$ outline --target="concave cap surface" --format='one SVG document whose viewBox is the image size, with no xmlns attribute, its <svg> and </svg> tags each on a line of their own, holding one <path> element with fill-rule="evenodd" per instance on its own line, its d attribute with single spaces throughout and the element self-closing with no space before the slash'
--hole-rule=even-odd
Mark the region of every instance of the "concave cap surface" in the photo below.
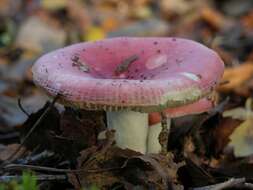
<svg viewBox="0 0 253 190">
<path fill-rule="evenodd" d="M 198 100 L 210 93 L 221 78 L 224 70 L 224 65 L 222 61 L 216 53 L 210 49 L 196 42 L 189 40 L 177 38 L 139 38 L 121 37 L 92 42 L 80 43 L 54 51 L 43 56 L 35 63 L 32 69 L 34 82 L 52 96 L 60 95 L 60 101 L 65 104 L 76 106 L 80 108 L 94 110 L 98 109 L 109 110 L 132 110 L 144 112 L 153 112 L 189 104 Z"/>
</svg>

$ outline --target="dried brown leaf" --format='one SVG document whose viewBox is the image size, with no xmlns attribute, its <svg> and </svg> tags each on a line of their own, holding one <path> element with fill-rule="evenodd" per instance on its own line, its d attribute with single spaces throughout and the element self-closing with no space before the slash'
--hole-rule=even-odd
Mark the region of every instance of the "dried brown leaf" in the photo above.
<svg viewBox="0 0 253 190">
<path fill-rule="evenodd" d="M 1 161 L 5 161 L 6 159 L 10 158 L 10 156 L 14 154 L 18 149 L 20 145 L 18 144 L 10 144 L 5 147 L 4 148 L 4 149 L 0 151 L 0 159 Z M 21 147 L 19 151 L 16 153 L 14 157 L 12 157 L 12 160 L 14 160 L 18 158 L 26 151 L 28 150 L 24 147 Z"/>
<path fill-rule="evenodd" d="M 229 137 L 233 132 L 241 123 L 241 121 L 230 118 L 225 118 L 221 120 L 217 128 L 215 129 L 213 137 L 214 135 L 215 139 L 215 152 L 217 153 L 222 152 L 229 142 L 230 141 Z"/>
</svg>

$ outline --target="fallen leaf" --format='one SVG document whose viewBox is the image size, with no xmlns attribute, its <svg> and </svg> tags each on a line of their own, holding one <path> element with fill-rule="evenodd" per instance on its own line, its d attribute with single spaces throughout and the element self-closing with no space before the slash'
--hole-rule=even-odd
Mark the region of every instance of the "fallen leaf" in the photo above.
<svg viewBox="0 0 253 190">
<path fill-rule="evenodd" d="M 104 30 L 105 31 L 107 32 L 117 29 L 117 28 L 119 24 L 118 22 L 119 22 L 116 18 L 112 17 L 107 17 L 109 18 L 105 18 L 102 23 L 101 26 Z"/>
<path fill-rule="evenodd" d="M 252 11 L 248 13 L 250 14 L 245 15 L 242 19 L 241 21 L 244 27 L 248 29 L 248 30 L 252 30 L 253 28 L 253 10 L 250 10 Z"/>
<path fill-rule="evenodd" d="M 67 0 L 53 0 L 55 1 L 49 0 L 42 0 L 41 2 L 41 6 L 46 9 L 53 11 L 58 9 L 62 9 L 66 7 L 67 5 Z"/>
<path fill-rule="evenodd" d="M 183 0 L 162 0 L 160 4 L 161 8 L 161 9 L 164 13 L 170 15 L 168 16 L 173 16 L 173 14 L 177 14 L 180 15 L 185 14 L 194 8 L 198 3 L 196 3 L 196 1 L 191 2 Z"/>
<path fill-rule="evenodd" d="M 231 140 L 228 146 L 230 146 L 232 147 L 234 151 L 234 155 L 237 157 L 243 157 L 248 156 L 253 154 L 253 119 L 251 118 L 252 119 L 248 119 L 241 124 L 241 125 L 237 127 L 230 137 L 230 141 Z"/>
<path fill-rule="evenodd" d="M 249 62 L 248 62 L 232 68 L 226 68 L 222 79 L 224 81 L 229 81 L 229 83 L 218 87 L 218 90 L 222 92 L 228 92 L 233 90 L 241 85 L 251 78 L 253 75 L 253 63 Z"/>
<path fill-rule="evenodd" d="M 171 180 L 169 175 L 168 177 L 168 174 L 162 165 L 155 159 L 150 156 L 146 155 L 143 155 L 134 157 L 130 158 L 132 159 L 140 159 L 146 163 L 150 164 L 161 178 L 163 182 L 162 182 L 164 186 L 164 188 L 168 189 L 167 188 L 171 185 Z"/>
<path fill-rule="evenodd" d="M 135 185 L 133 186 L 139 185 L 143 186 L 147 188 L 155 185 L 158 189 L 164 189 L 171 185 L 179 187 L 175 184 L 177 181 L 177 172 L 178 168 L 182 166 L 182 163 L 174 163 L 173 157 L 169 156 L 153 155 L 142 155 L 138 152 L 132 150 L 126 149 L 122 149 L 110 145 L 109 147 L 105 146 L 102 148 L 96 147 L 94 146 L 84 150 L 80 153 L 81 155 L 78 159 L 78 164 L 77 169 L 81 169 L 85 172 L 78 174 L 78 176 L 82 186 L 87 187 L 92 184 L 96 184 L 99 188 L 103 189 L 107 189 L 113 186 L 113 184 L 124 184 L 127 186 Z"/>
<path fill-rule="evenodd" d="M 226 119 L 222 121 L 229 121 L 226 126 L 222 125 L 225 130 L 221 131 L 223 130 L 218 129 L 217 131 L 223 132 L 217 134 L 223 134 L 222 136 L 220 136 L 222 144 L 224 145 L 224 140 L 225 138 L 225 142 L 229 142 L 228 147 L 232 147 L 234 151 L 234 155 L 237 157 L 249 156 L 249 155 L 253 154 L 253 150 L 251 147 L 253 144 L 253 131 L 252 127 L 253 123 L 252 100 L 253 99 L 249 98 L 248 98 L 245 103 L 245 107 L 239 107 L 229 110 L 223 112 L 223 117 Z M 240 120 L 243 121 L 240 125 Z M 229 134 L 229 139 L 227 139 L 227 138 Z M 236 121 L 238 122 L 232 122 L 234 121 L 232 120 Z M 224 131 L 225 133 L 225 137 L 224 135 Z"/>
<path fill-rule="evenodd" d="M 220 29 L 224 27 L 224 25 L 228 23 L 228 20 L 225 19 L 221 13 L 220 13 L 216 10 L 206 6 L 202 8 L 201 13 L 202 19 L 203 19 L 213 27 L 217 29 Z"/>
<path fill-rule="evenodd" d="M 179 169 L 178 173 L 180 181 L 183 182 L 185 188 L 186 190 L 188 186 L 195 187 L 207 185 L 211 183 L 215 183 L 216 180 L 215 179 L 212 175 L 201 166 L 197 164 L 190 159 L 186 158 L 185 160 L 186 164 L 180 168 Z"/>
<path fill-rule="evenodd" d="M 226 146 L 227 146 L 230 141 L 230 136 L 234 131 L 238 127 L 239 127 L 242 122 L 238 120 L 230 118 L 223 118 L 220 122 L 216 129 L 214 131 L 213 138 L 215 138 L 215 151 L 216 155 L 220 155 L 223 151 Z"/>
<path fill-rule="evenodd" d="M 86 29 L 84 36 L 83 34 L 83 39 L 87 41 L 94 41 L 102 39 L 106 37 L 105 31 L 100 27 L 96 26 L 90 26 L 90 27 Z"/>
<path fill-rule="evenodd" d="M 39 122 L 37 126 L 34 129 L 30 136 L 26 139 L 24 139 L 29 132 L 34 126 L 36 122 L 40 119 L 43 113 L 47 110 L 50 105 L 49 101 L 44 105 L 45 106 L 35 113 L 32 113 L 20 129 L 21 133 L 21 141 L 24 141 L 24 145 L 30 150 L 34 149 L 35 147 L 42 150 L 52 150 L 52 149 L 55 145 L 53 141 L 52 133 L 59 133 L 59 121 L 60 115 L 57 109 L 54 107 L 48 110 L 45 115 Z M 59 151 L 61 150 L 60 148 Z"/>
<path fill-rule="evenodd" d="M 20 145 L 21 144 L 9 144 L 0 151 L 0 161 L 5 161 L 5 160 L 10 158 L 10 156 L 12 156 L 18 149 Z M 14 160 L 20 157 L 26 150 L 26 148 L 25 147 L 21 147 L 21 149 L 16 153 L 14 157 L 12 157 L 12 160 Z"/>
</svg>

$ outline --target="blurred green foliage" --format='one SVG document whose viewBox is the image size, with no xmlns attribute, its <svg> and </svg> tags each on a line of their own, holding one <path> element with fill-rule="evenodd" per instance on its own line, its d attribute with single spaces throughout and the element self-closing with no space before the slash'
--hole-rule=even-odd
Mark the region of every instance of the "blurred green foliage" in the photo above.
<svg viewBox="0 0 253 190">
<path fill-rule="evenodd" d="M 95 185 L 91 185 L 91 186 L 87 188 L 83 188 L 82 190 L 99 190 L 99 188 Z M 0 188 L 0 190 L 1 190 L 1 189 Z"/>
<path fill-rule="evenodd" d="M 10 182 L 6 183 L 4 183 L 0 184 L 0 190 L 38 190 L 37 181 L 36 176 L 29 172 L 24 172 L 22 176 L 22 178 L 21 182 L 14 181 L 14 180 Z"/>
</svg>

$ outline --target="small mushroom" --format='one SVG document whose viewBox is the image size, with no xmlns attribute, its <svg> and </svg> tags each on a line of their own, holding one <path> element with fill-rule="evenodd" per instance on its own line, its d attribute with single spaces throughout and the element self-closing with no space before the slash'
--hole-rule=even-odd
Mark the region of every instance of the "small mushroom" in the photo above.
<svg viewBox="0 0 253 190">
<path fill-rule="evenodd" d="M 132 149 L 143 153 L 147 152 L 148 135 L 148 113 L 155 112 L 161 112 L 168 108 L 175 109 L 178 107 L 193 103 L 203 98 L 211 93 L 214 87 L 221 78 L 224 68 L 224 64 L 216 53 L 208 48 L 200 44 L 190 40 L 175 38 L 139 38 L 121 37 L 92 42 L 87 42 L 73 45 L 62 49 L 56 50 L 41 57 L 34 65 L 32 69 L 34 82 L 51 96 L 60 95 L 59 101 L 65 105 L 69 105 L 88 110 L 105 110 L 107 114 L 107 124 L 108 128 L 116 130 L 116 143 L 119 147 Z M 87 68 L 84 73 L 83 67 Z"/>
</svg>

